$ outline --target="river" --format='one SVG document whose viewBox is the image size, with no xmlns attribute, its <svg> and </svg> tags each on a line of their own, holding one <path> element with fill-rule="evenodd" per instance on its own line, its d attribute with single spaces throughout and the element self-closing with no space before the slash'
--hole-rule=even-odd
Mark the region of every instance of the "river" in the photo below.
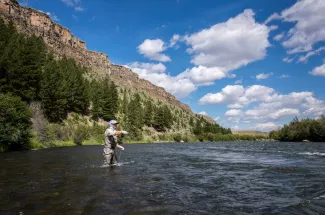
<svg viewBox="0 0 325 215">
<path fill-rule="evenodd" d="M 54 148 L 42 150 L 4 153 L 0 154 L 1 179 L 0 186 L 0 214 L 148 214 L 325 214 L 325 143 L 289 143 L 267 142 L 219 142 L 217 143 L 193 143 L 139 144 L 125 145 L 126 150 L 118 154 L 120 161 L 119 165 L 112 167 L 103 166 L 102 146 L 93 146 Z"/>
</svg>

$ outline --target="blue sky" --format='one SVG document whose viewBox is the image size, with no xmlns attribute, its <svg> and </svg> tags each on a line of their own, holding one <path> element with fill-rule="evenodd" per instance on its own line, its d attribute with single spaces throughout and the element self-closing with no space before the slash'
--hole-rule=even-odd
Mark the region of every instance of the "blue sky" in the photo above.
<svg viewBox="0 0 325 215">
<path fill-rule="evenodd" d="M 53 20 L 69 28 L 73 34 L 86 42 L 88 49 L 106 53 L 112 63 L 128 66 L 141 77 L 164 88 L 183 102 L 190 105 L 194 112 L 204 114 L 216 119 L 217 123 L 233 129 L 253 129 L 268 131 L 289 122 L 294 116 L 315 118 L 325 113 L 325 42 L 325 0 L 287 0 L 283 1 L 263 0 L 221 0 L 217 1 L 175 0 L 53 0 L 49 1 L 33 0 L 21 0 L 20 3 L 48 13 Z"/>
</svg>

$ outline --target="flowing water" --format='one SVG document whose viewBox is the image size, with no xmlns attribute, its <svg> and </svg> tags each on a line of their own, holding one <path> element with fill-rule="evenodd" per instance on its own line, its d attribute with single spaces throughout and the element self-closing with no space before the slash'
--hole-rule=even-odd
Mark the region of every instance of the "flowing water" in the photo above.
<svg viewBox="0 0 325 215">
<path fill-rule="evenodd" d="M 212 143 L 147 144 L 125 145 L 126 150 L 119 154 L 120 162 L 117 166 L 110 167 L 103 165 L 102 146 L 71 147 L 19 152 L 6 153 L 0 154 L 1 179 L 0 184 L 0 214 L 139 214 L 325 214 L 325 143 L 229 142 Z"/>
</svg>

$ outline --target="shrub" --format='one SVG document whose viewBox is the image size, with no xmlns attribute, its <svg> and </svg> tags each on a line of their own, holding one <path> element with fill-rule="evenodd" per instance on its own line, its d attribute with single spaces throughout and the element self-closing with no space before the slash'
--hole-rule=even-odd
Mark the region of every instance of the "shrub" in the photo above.
<svg viewBox="0 0 325 215">
<path fill-rule="evenodd" d="M 182 138 L 181 134 L 176 134 L 173 136 L 173 140 L 176 142 L 180 142 L 182 139 Z"/>
<path fill-rule="evenodd" d="M 29 139 L 31 136 L 31 112 L 26 103 L 22 101 L 19 97 L 12 96 L 11 94 L 0 94 L 0 145 L 3 145 L 4 150 L 18 150 L 23 149 L 28 147 Z"/>
</svg>

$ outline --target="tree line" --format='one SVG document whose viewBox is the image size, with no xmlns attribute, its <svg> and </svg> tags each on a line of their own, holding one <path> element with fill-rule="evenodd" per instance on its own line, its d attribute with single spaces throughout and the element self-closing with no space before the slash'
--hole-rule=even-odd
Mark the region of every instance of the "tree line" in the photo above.
<svg viewBox="0 0 325 215">
<path fill-rule="evenodd" d="M 296 142 L 300 142 L 304 140 L 306 140 L 314 142 L 325 142 L 325 117 L 323 114 L 320 118 L 316 119 L 310 119 L 308 118 L 299 120 L 297 117 L 292 120 L 289 124 L 283 126 L 280 130 L 272 131 L 269 135 L 271 139 L 279 140 L 281 141 Z"/>
</svg>

